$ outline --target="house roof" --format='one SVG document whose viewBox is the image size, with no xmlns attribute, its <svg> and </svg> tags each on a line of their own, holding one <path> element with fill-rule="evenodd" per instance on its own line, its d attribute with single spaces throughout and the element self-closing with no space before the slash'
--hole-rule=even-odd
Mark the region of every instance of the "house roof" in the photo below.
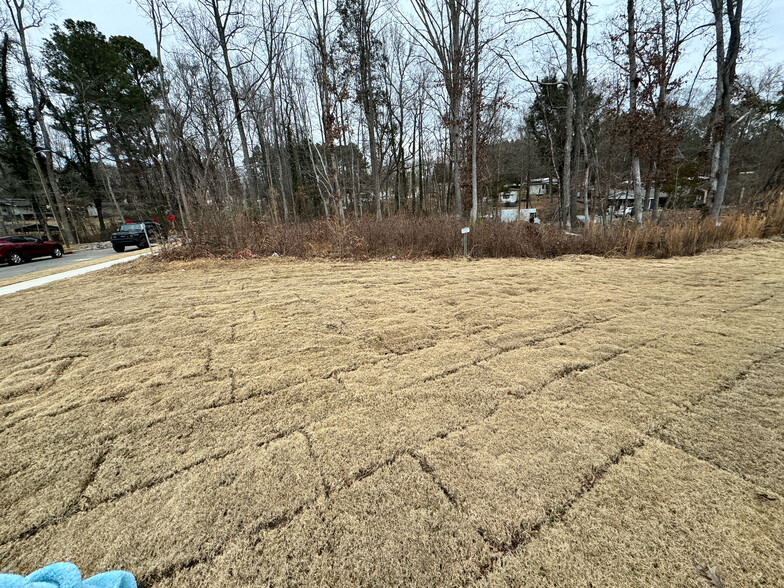
<svg viewBox="0 0 784 588">
<path fill-rule="evenodd" d="M 0 205 L 17 207 L 24 206 L 31 206 L 30 200 L 23 198 L 0 198 Z"/>
</svg>

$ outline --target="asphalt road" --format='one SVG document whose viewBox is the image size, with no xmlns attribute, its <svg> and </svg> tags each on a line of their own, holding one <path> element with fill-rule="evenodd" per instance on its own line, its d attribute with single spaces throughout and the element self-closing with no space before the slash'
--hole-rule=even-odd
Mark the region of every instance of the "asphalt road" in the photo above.
<svg viewBox="0 0 784 588">
<path fill-rule="evenodd" d="M 89 250 L 78 251 L 72 254 L 66 254 L 61 259 L 43 258 L 39 258 L 16 266 L 0 265 L 0 280 L 6 279 L 44 270 L 59 268 L 67 269 L 71 265 L 89 261 L 99 261 L 104 258 L 118 254 L 110 247 L 109 249 Z M 128 251 L 133 252 L 134 248 L 129 248 Z M 139 252 L 148 251 L 145 249 Z"/>
</svg>

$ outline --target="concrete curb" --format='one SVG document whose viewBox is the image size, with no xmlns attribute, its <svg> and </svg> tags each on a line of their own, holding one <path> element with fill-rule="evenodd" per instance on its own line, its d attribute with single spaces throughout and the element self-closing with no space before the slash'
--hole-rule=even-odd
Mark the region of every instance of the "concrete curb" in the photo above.
<svg viewBox="0 0 784 588">
<path fill-rule="evenodd" d="M 99 263 L 93 265 L 65 271 L 51 275 L 20 282 L 6 286 L 0 288 L 0 296 L 11 294 L 37 287 L 54 282 L 82 275 L 110 267 L 114 265 L 134 260 L 144 255 L 149 255 L 150 251 L 148 251 L 132 256 Z"/>
</svg>

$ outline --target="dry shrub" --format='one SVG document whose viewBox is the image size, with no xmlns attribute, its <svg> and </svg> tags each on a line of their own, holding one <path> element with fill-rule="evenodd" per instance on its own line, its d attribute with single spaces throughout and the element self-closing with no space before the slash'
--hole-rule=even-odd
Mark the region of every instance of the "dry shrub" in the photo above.
<svg viewBox="0 0 784 588">
<path fill-rule="evenodd" d="M 762 236 L 767 237 L 784 234 L 784 192 L 782 192 L 774 202 L 772 202 L 768 208 L 766 215 L 766 221 Z"/>
<path fill-rule="evenodd" d="M 344 226 L 334 220 L 317 220 L 295 223 L 276 223 L 239 213 L 228 214 L 208 209 L 191 227 L 185 245 L 165 252 L 164 258 L 177 259 L 217 256 L 230 257 L 262 257 L 276 255 L 309 258 L 423 258 L 460 256 L 463 252 L 461 229 L 466 221 L 452 216 L 420 217 L 400 214 L 380 221 L 367 217 L 348 221 Z M 468 244 L 471 256 L 487 258 L 521 257 L 548 258 L 571 254 L 582 254 L 622 257 L 668 257 L 698 254 L 740 239 L 760 238 L 784 234 L 784 197 L 769 207 L 767 214 L 734 212 L 723 216 L 719 222 L 687 214 L 673 215 L 659 223 L 646 223 L 641 228 L 629 222 L 617 222 L 607 225 L 595 223 L 568 234 L 554 225 L 481 221 L 469 233 Z"/>
</svg>

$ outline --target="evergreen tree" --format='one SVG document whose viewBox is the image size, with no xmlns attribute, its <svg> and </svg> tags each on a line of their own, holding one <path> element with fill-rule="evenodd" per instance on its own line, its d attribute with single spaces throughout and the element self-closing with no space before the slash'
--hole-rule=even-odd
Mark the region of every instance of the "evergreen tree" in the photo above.
<svg viewBox="0 0 784 588">
<path fill-rule="evenodd" d="M 4 187 L 9 193 L 18 197 L 25 197 L 30 199 L 39 223 L 45 223 L 45 216 L 38 199 L 35 184 L 35 174 L 31 157 L 33 153 L 31 142 L 21 129 L 19 122 L 19 110 L 8 74 L 8 56 L 10 44 L 9 35 L 5 34 L 0 45 L 0 165 L 3 169 L 7 183 Z"/>
</svg>

